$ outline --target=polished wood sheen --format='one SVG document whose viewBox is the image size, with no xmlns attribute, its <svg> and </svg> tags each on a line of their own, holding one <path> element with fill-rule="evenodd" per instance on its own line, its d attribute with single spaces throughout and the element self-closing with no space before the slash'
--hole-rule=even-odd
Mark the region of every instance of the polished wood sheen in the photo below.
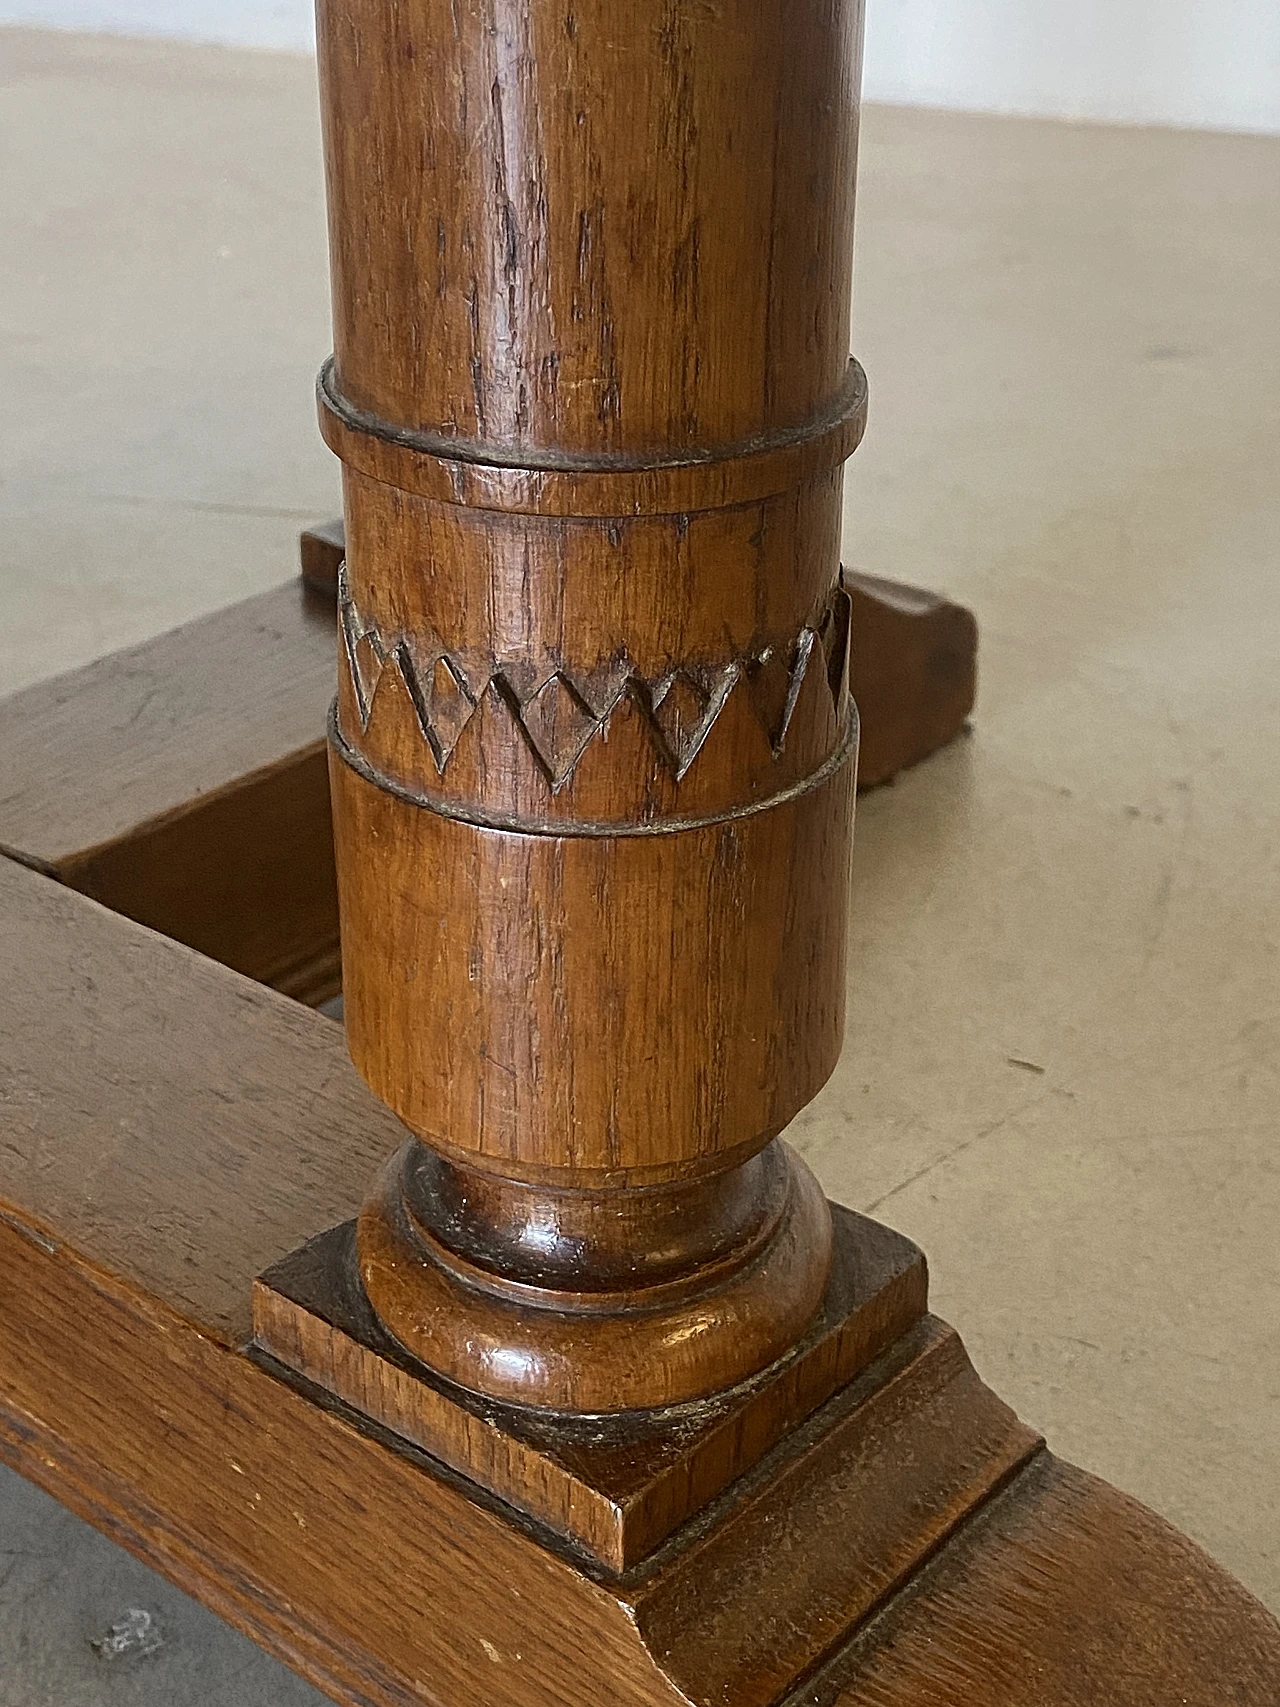
<svg viewBox="0 0 1280 1707">
<path fill-rule="evenodd" d="M 843 1034 L 845 923 L 859 720 L 849 690 L 850 602 L 839 571 L 843 463 L 863 435 L 868 392 L 847 344 L 861 21 L 859 0 L 732 0 L 724 7 L 501 2 L 495 10 L 416 0 L 396 8 L 345 2 L 319 7 L 336 346 L 319 379 L 320 424 L 344 466 L 345 554 L 338 576 L 339 685 L 330 743 L 347 1030 L 353 1061 L 418 1141 L 372 1191 L 358 1222 L 353 1259 L 378 1324 L 411 1356 L 463 1389 L 549 1411 L 600 1414 L 676 1406 L 730 1389 L 787 1356 L 820 1310 L 831 1273 L 831 1213 L 802 1161 L 776 1139 L 832 1073 Z M 421 1179 L 468 1180 L 465 1230 Z M 276 1346 L 279 1317 L 268 1311 L 258 1331 Z"/>
<path fill-rule="evenodd" d="M 493 1171 L 606 1188 L 625 1172 L 635 1185 L 728 1168 L 773 1138 L 826 1081 L 838 1057 L 843 1027 L 851 766 L 779 809 L 665 835 L 619 837 L 516 835 L 406 805 L 339 758 L 332 766 L 337 857 L 343 903 L 345 1003 L 352 1055 L 366 1079 L 413 1130 Z"/>
<path fill-rule="evenodd" d="M 339 993 L 341 975 L 328 777 L 322 729 L 333 692 L 332 613 L 345 541 L 339 520 L 302 534 L 302 575 L 314 598 L 288 584 L 0 701 L 0 847 L 17 859 L 297 999 L 318 1004 Z M 853 613 L 852 687 L 861 713 L 859 787 L 923 755 L 922 741 L 951 738 L 972 704 L 972 652 L 957 651 L 967 613 L 918 591 L 846 573 Z M 968 678 L 970 698 L 957 697 L 955 682 Z"/>
<path fill-rule="evenodd" d="M 614 1707 L 777 1707 L 780 1702 L 849 1707 L 1272 1707 L 1280 1691 L 1280 1628 L 1203 1553 L 1129 1499 L 1052 1459 L 976 1377 L 954 1333 L 926 1318 L 658 1547 L 619 1573 L 589 1559 L 545 1526 L 251 1351 L 252 1277 L 357 1208 L 367 1179 L 403 1140 L 403 1130 L 357 1080 L 332 1023 L 28 870 L 0 858 L 0 1111 L 0 1456 L 253 1636 L 346 1707 L 555 1707 L 608 1701 Z M 654 1438 L 617 1451 L 617 1475 L 663 1449 Z M 732 1454 L 738 1429 L 730 1425 L 710 1449 Z"/>
<path fill-rule="evenodd" d="M 344 463 L 345 554 L 336 581 L 338 692 L 328 730 L 349 1055 L 322 1017 L 56 881 L 79 834 L 33 836 L 51 809 L 27 764 L 15 794 L 27 831 L 0 857 L 0 1453 L 252 1633 L 349 1707 L 1272 1707 L 1280 1697 L 1280 1630 L 1237 1585 L 1148 1513 L 1052 1458 L 976 1373 L 955 1332 L 929 1314 L 922 1254 L 899 1234 L 835 1209 L 782 1134 L 834 1067 L 841 1041 L 858 718 L 849 688 L 853 598 L 840 570 L 841 467 L 864 431 L 866 387 L 846 348 L 861 13 L 858 0 L 320 0 L 319 39 L 331 210 L 336 355 L 320 374 L 322 429 Z M 264 845 L 260 824 L 305 843 L 319 788 L 298 803 L 312 749 L 248 774 L 271 627 L 240 629 L 245 653 L 201 677 L 190 635 L 140 694 L 103 672 L 100 697 L 54 688 L 31 727 L 35 752 L 63 712 L 74 737 L 95 703 L 139 720 L 139 753 L 161 775 L 175 760 L 166 718 L 191 688 L 226 707 L 230 816 L 193 810 L 181 787 L 126 781 L 120 810 L 94 797 L 116 843 L 143 841 L 167 903 L 142 911 L 144 860 L 80 848 L 108 902 L 127 893 L 140 917 L 192 922 L 214 897 L 232 914 L 280 894 L 273 878 L 218 890 L 219 843 L 191 824 L 228 826 L 242 877 Z M 901 704 L 894 741 L 923 750 L 972 703 L 972 623 L 903 589 L 879 589 L 886 631 L 920 642 L 915 679 L 945 687 L 946 717 Z"/>
<path fill-rule="evenodd" d="M 736 0 L 714 7 L 674 7 L 648 0 L 621 9 L 610 0 L 452 7 L 443 0 L 412 0 L 391 10 L 370 0 L 323 0 L 318 12 L 334 292 L 335 388 L 353 407 L 427 443 L 423 453 L 501 468 L 525 463 L 557 469 L 696 460 L 825 421 L 846 384 L 861 14 L 856 4 Z"/>
<path fill-rule="evenodd" d="M 820 1311 L 792 1352 L 755 1378 L 715 1398 L 658 1411 L 578 1418 L 535 1411 L 520 1401 L 498 1404 L 447 1381 L 398 1345 L 376 1319 L 357 1277 L 352 1223 L 319 1237 L 271 1268 L 255 1285 L 256 1343 L 289 1369 L 324 1369 L 326 1390 L 498 1496 L 600 1565 L 621 1573 L 648 1556 L 783 1438 L 917 1325 L 926 1309 L 927 1281 L 922 1254 L 899 1234 L 836 1207 L 833 1272 Z"/>
<path fill-rule="evenodd" d="M 841 579 L 850 600 L 850 690 L 859 714 L 858 788 L 863 789 L 883 783 L 954 739 L 964 728 L 976 700 L 978 632 L 973 613 L 935 593 L 846 568 Z M 345 527 L 341 518 L 304 530 L 300 536 L 301 573 L 309 587 L 337 598 L 345 553 Z"/>
<path fill-rule="evenodd" d="M 668 1407 L 705 1396 L 705 1365 L 687 1350 L 713 1333 L 732 1341 L 730 1376 L 743 1378 L 774 1364 L 795 1346 L 817 1314 L 827 1288 L 833 1243 L 829 1208 L 813 1175 L 780 1142 L 764 1151 L 782 1180 L 776 1204 L 762 1190 L 760 1226 L 736 1239 L 722 1256 L 692 1261 L 665 1280 L 625 1273 L 608 1286 L 594 1260 L 583 1276 L 552 1277 L 528 1265 L 488 1238 L 477 1258 L 468 1258 L 436 1235 L 442 1218 L 437 1198 L 413 1191 L 421 1145 L 384 1171 L 381 1189 L 363 1208 L 357 1227 L 357 1258 L 366 1296 L 381 1322 L 404 1348 L 446 1378 L 515 1404 L 536 1399 L 546 1408 L 594 1415 Z M 716 1175 L 717 1197 L 710 1215 L 720 1223 L 720 1201 L 735 1187 Z M 639 1240 L 651 1251 L 656 1216 L 640 1219 Z M 594 1259 L 597 1248 L 583 1238 L 578 1242 Z M 609 1233 L 601 1241 L 607 1253 L 615 1242 Z M 548 1193 L 533 1187 L 540 1207 Z"/>
</svg>

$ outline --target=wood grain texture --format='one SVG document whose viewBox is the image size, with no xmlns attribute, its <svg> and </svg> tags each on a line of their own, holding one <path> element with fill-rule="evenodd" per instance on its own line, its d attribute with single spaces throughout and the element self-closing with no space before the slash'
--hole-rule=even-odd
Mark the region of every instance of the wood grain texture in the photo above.
<svg viewBox="0 0 1280 1707">
<path fill-rule="evenodd" d="M 0 860 L 0 1041 L 5 1069 L 0 1079 L 0 1200 L 33 1210 L 59 1244 L 68 1242 L 137 1290 L 162 1297 L 207 1335 L 229 1346 L 249 1341 L 251 1293 L 254 1275 L 315 1232 L 355 1213 L 367 1180 L 403 1142 L 403 1129 L 359 1083 L 334 1024 L 10 861 Z M 283 1129 L 307 1140 L 283 1168 L 273 1148 Z"/>
<path fill-rule="evenodd" d="M 294 1371 L 323 1371 L 325 1390 L 462 1472 L 618 1573 L 638 1563 L 816 1409 L 907 1333 L 925 1311 L 927 1286 L 923 1257 L 907 1240 L 876 1224 L 834 1207 L 837 1252 L 820 1314 L 792 1352 L 756 1378 L 710 1400 L 665 1411 L 581 1419 L 537 1412 L 524 1403 L 494 1403 L 451 1383 L 408 1355 L 381 1326 L 356 1278 L 351 1225 L 323 1235 L 273 1267 L 255 1286 L 254 1320 L 258 1347 Z"/>
<path fill-rule="evenodd" d="M 511 835 L 404 803 L 337 758 L 333 765 L 338 869 L 344 878 L 345 1007 L 352 1058 L 374 1090 L 417 1132 L 438 1147 L 516 1175 L 545 1173 L 598 1188 L 630 1171 L 637 1184 L 727 1166 L 770 1141 L 820 1088 L 836 1064 L 843 1030 L 851 768 L 846 765 L 784 807 L 671 835 L 608 838 Z"/>
<path fill-rule="evenodd" d="M 793 1156 L 782 1212 L 748 1216 L 741 1235 L 664 1281 L 649 1272 L 668 1223 L 702 1205 L 709 1230 L 729 1226 L 747 1165 L 826 1081 L 840 1047 L 857 718 L 848 690 L 849 602 L 839 580 L 842 466 L 863 435 L 868 394 L 847 336 L 862 21 L 860 0 L 731 0 L 724 6 L 468 3 L 358 0 L 318 10 L 336 348 L 318 383 L 321 428 L 344 464 L 345 555 L 337 583 L 342 662 L 331 740 L 347 1027 L 354 1062 L 377 1093 L 437 1156 L 505 1180 L 486 1238 L 472 1215 L 465 1253 L 432 1193 L 410 1205 L 404 1175 L 378 1187 L 359 1220 L 358 1258 L 365 1291 L 384 1328 L 439 1373 L 488 1396 L 588 1414 L 699 1399 L 752 1376 L 798 1343 L 824 1296 L 832 1243 L 826 1203 Z M 530 1279 L 509 1235 L 515 1203 L 524 1232 L 592 1226 L 573 1286 Z M 609 1223 L 631 1229 L 630 1279 L 613 1285 L 618 1255 Z M 596 1228 L 573 1192 L 605 1204 Z"/>
<path fill-rule="evenodd" d="M 977 690 L 977 626 L 971 611 L 927 590 L 845 568 L 842 579 L 851 602 L 850 690 L 860 715 L 858 788 L 873 787 L 890 779 L 958 736 L 973 709 Z M 345 545 L 345 523 L 338 519 L 304 531 L 300 537 L 302 572 L 310 586 L 337 599 Z"/>
<path fill-rule="evenodd" d="M 847 570 L 843 580 L 852 602 L 851 683 L 863 722 L 858 766 L 860 787 L 876 786 L 929 755 L 960 734 L 974 705 L 977 691 L 977 623 L 969 610 L 926 590 Z"/>
<path fill-rule="evenodd" d="M 669 454 L 634 459 L 626 453 L 507 448 L 497 457 L 494 443 L 402 428 L 344 396 L 332 360 L 322 368 L 317 388 L 320 428 L 327 443 L 353 473 L 423 498 L 530 516 L 616 518 L 635 514 L 692 513 L 711 508 L 743 507 L 788 491 L 808 476 L 831 473 L 857 448 L 865 432 L 868 396 L 865 375 L 857 361 L 849 361 L 840 388 L 817 415 L 800 425 L 756 434 L 735 444 L 683 446 Z"/>
<path fill-rule="evenodd" d="M 265 1247 L 281 1256 L 297 1238 L 298 1222 L 353 1207 L 390 1123 L 341 1059 L 332 1025 L 27 870 L 0 861 L 0 906 L 7 956 L 28 994 L 0 1011 L 4 1090 L 0 1238 L 0 1388 L 6 1456 L 348 1701 L 522 1702 L 527 1706 L 575 1698 L 676 1703 L 700 1676 L 701 1579 L 718 1571 L 726 1615 L 754 1626 L 785 1590 L 788 1547 L 767 1580 L 747 1571 L 798 1497 L 795 1485 L 764 1471 L 726 1495 L 739 1517 L 694 1529 L 667 1560 L 614 1589 L 548 1545 L 477 1489 L 297 1392 L 243 1354 L 240 1310 Z M 866 1450 L 869 1397 L 923 1380 L 918 1428 L 939 1431 L 951 1453 L 912 1548 L 923 1549 L 1026 1450 L 1031 1439 L 980 1386 L 941 1329 L 902 1349 L 891 1373 L 846 1397 L 838 1429 L 796 1438 L 795 1452 L 853 1465 Z M 809 1577 L 797 1574 L 789 1617 L 799 1653 L 816 1656 L 840 1621 L 841 1592 L 832 1591 L 811 1621 Z M 869 1538 L 870 1553 L 839 1543 L 840 1571 L 855 1605 L 868 1562 L 888 1542 Z M 772 1672 L 744 1685 L 743 1703 L 772 1699 Z M 676 1681 L 665 1653 L 684 1643 L 678 1664 L 692 1682 Z M 901 1450 L 918 1458 L 921 1435 L 906 1433 Z M 752 1585 L 735 1614 L 731 1584 Z"/>
<path fill-rule="evenodd" d="M 319 1002 L 336 992 L 340 979 L 336 895 L 322 732 L 334 678 L 333 617 L 323 598 L 289 584 L 0 702 L 0 848 L 110 906 L 299 999 Z"/>
<path fill-rule="evenodd" d="M 1124 1494 L 1058 1460 L 1042 1459 L 1007 1495 L 996 1501 L 822 1677 L 797 1695 L 795 1707 L 1059 1707 L 1170 1707 L 1225 1707 L 1226 1703 L 1259 1704 L 1280 1700 L 1280 1629 L 1266 1610 L 1190 1541 Z"/>
<path fill-rule="evenodd" d="M 438 435 L 473 461 L 508 462 L 554 447 L 556 464 L 605 453 L 637 459 L 734 444 L 810 421 L 841 389 L 848 371 L 849 269 L 860 70 L 860 9 L 826 0 L 681 9 L 647 0 L 622 10 L 605 0 L 453 8 L 438 0 L 386 7 L 325 2 L 318 13 L 329 188 L 337 379 L 350 403 L 414 433 Z M 505 454 L 475 455 L 476 442 Z"/>
<path fill-rule="evenodd" d="M 674 1705 L 681 1699 L 637 1639 L 624 1607 L 475 1497 L 473 1490 L 380 1443 L 200 1331 L 164 1301 L 117 1281 L 63 1242 L 51 1255 L 11 1223 L 22 1219 L 8 1209 L 0 1228 L 5 1294 L 0 1330 L 0 1450 L 7 1461 L 242 1628 L 347 1707 L 399 1707 L 426 1702 L 488 1707 L 523 1696 L 529 1707 L 555 1707 L 581 1688 L 586 1699 Z"/>
<path fill-rule="evenodd" d="M 388 1329 L 445 1375 L 498 1398 L 520 1383 L 530 1404 L 594 1411 L 653 1406 L 707 1395 L 753 1375 L 799 1340 L 826 1286 L 831 1239 L 825 1202 L 799 1158 L 788 1156 L 792 1209 L 778 1217 L 762 1250 L 753 1241 L 689 1271 L 677 1291 L 645 1278 L 643 1253 L 658 1244 L 663 1213 L 654 1185 L 683 1179 L 686 1193 L 702 1199 L 710 1175 L 731 1195 L 738 1169 L 781 1130 L 833 1070 L 841 1039 L 852 766 L 843 763 L 811 789 L 767 810 L 673 834 L 626 837 L 514 835 L 405 802 L 334 756 L 336 854 L 344 898 L 344 999 L 351 1056 L 371 1086 L 433 1148 L 526 1184 L 529 1229 L 555 1228 L 566 1191 L 633 1203 L 654 1218 L 628 1216 L 636 1258 L 623 1288 L 589 1272 L 573 1290 L 595 1296 L 589 1313 L 563 1292 L 522 1284 L 499 1228 L 463 1276 L 432 1197 L 422 1203 L 433 1255 L 379 1231 L 404 1219 L 381 1186 L 361 1219 L 360 1262 L 364 1285 Z M 476 1280 L 520 1290 L 519 1306 L 488 1303 Z"/>
<path fill-rule="evenodd" d="M 761 807 L 812 779 L 848 743 L 848 601 L 838 585 L 839 483 L 826 482 L 817 521 L 792 493 L 770 513 L 716 510 L 685 518 L 622 519 L 609 528 L 587 524 L 497 523 L 490 514 L 400 499 L 388 518 L 384 488 L 347 474 L 349 553 L 338 597 L 345 665 L 339 676 L 338 723 L 344 742 L 383 785 L 444 812 L 511 829 L 632 834 Z"/>
<path fill-rule="evenodd" d="M 937 1329 L 874 1390 L 850 1391 L 813 1434 L 789 1442 L 760 1478 L 746 1481 L 638 1572 L 607 1583 L 422 1456 L 368 1432 L 234 1352 L 215 1346 L 153 1300 L 128 1293 L 65 1253 L 50 1256 L 8 1224 L 0 1223 L 0 1254 L 22 1304 L 0 1320 L 0 1453 L 347 1704 L 428 1701 L 447 1707 L 532 1707 L 608 1701 L 624 1707 L 727 1701 L 738 1707 L 770 1707 L 1034 1450 L 1036 1440 L 977 1382 L 951 1334 Z M 889 1476 L 912 1495 L 907 1521 L 883 1489 Z M 93 1327 L 82 1356 L 75 1349 L 84 1322 Z"/>
<path fill-rule="evenodd" d="M 784 1699 L 856 1707 L 1161 1705 L 1272 1707 L 1280 1678 L 1280 1630 L 1238 1586 L 1153 1516 L 1075 1471 L 1019 1472 L 1037 1443 L 979 1384 L 953 1334 L 924 1322 L 633 1572 L 608 1580 L 442 1465 L 253 1362 L 241 1349 L 250 1275 L 314 1228 L 352 1211 L 378 1158 L 399 1142 L 399 1129 L 355 1080 L 328 1022 L 12 863 L 0 861 L 0 914 L 9 979 L 0 991 L 0 1454 L 350 1707 L 587 1707 L 774 1707 Z"/>
</svg>

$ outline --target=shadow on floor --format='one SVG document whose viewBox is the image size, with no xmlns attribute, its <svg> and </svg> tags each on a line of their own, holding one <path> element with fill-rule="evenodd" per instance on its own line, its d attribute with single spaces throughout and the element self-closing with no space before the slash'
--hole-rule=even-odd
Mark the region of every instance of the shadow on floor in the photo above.
<svg viewBox="0 0 1280 1707">
<path fill-rule="evenodd" d="M 326 1699 L 217 1618 L 12 1472 L 0 1467 L 0 1707 L 328 1707 Z"/>
</svg>

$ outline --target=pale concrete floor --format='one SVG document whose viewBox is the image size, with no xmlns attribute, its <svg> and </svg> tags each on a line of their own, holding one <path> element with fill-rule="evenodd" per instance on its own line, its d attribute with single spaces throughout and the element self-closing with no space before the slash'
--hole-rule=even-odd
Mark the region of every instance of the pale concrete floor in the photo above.
<svg viewBox="0 0 1280 1707">
<path fill-rule="evenodd" d="M 982 694 L 973 737 L 862 803 L 857 848 L 850 1028 L 840 1071 L 793 1131 L 833 1194 L 891 1220 L 928 1248 L 937 1307 L 960 1327 L 983 1373 L 1067 1455 L 1133 1491 L 1191 1533 L 1280 1611 L 1280 917 L 1280 141 L 1093 128 L 878 109 L 866 114 L 854 342 L 873 379 L 873 426 L 848 481 L 849 561 L 946 590 L 974 605 L 983 624 Z M 312 67 L 287 58 L 0 31 L 0 592 L 0 688 L 18 687 L 289 575 L 298 523 L 333 512 L 337 479 L 312 425 L 311 376 L 328 343 L 323 221 Z M 317 1697 L 12 1479 L 0 1485 L 0 1707 L 298 1703 Z M 183 1642 L 114 1669 L 86 1646 L 129 1603 L 158 1609 Z"/>
</svg>

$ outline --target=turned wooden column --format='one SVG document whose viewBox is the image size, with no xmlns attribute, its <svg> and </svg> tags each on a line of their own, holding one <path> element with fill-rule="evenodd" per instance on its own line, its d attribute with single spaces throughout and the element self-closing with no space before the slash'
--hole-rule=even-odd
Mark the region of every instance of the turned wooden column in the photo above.
<svg viewBox="0 0 1280 1707">
<path fill-rule="evenodd" d="M 847 351 L 861 16 L 858 0 L 734 0 L 715 6 L 617 0 L 320 0 L 319 33 L 329 190 L 336 354 L 319 381 L 323 432 L 343 462 L 347 552 L 340 587 L 341 677 L 331 734 L 348 1039 L 356 1067 L 414 1135 L 367 1201 L 357 1233 L 359 1275 L 382 1328 L 420 1363 L 475 1393 L 559 1411 L 607 1412 L 667 1406 L 734 1386 L 793 1348 L 820 1308 L 831 1264 L 831 1216 L 816 1181 L 778 1136 L 829 1076 L 841 1047 L 857 718 L 848 690 L 848 602 L 839 578 L 842 471 L 865 422 L 865 379 Z"/>
</svg>

